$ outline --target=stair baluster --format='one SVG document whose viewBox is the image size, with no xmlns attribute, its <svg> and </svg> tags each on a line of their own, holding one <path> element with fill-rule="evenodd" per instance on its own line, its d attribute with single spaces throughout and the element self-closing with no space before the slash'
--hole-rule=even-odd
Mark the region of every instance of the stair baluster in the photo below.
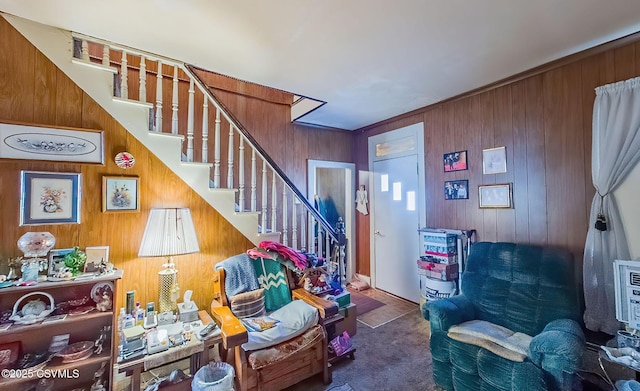
<svg viewBox="0 0 640 391">
<path fill-rule="evenodd" d="M 287 190 L 285 185 L 283 181 L 282 186 L 282 221 L 283 219 L 282 228 L 282 244 L 288 247 L 288 216 L 287 211 L 288 207 L 287 200 Z M 274 175 L 275 177 L 275 172 Z"/>
<path fill-rule="evenodd" d="M 214 133 L 214 188 L 220 188 L 220 180 L 221 176 L 220 169 L 221 160 L 220 153 L 221 155 L 220 146 L 221 123 L 220 114 L 220 109 L 216 107 L 216 115 Z"/>
<path fill-rule="evenodd" d="M 157 64 L 156 92 L 156 105 L 155 112 L 156 118 L 154 131 L 161 133 L 162 131 L 162 125 L 163 116 L 162 112 L 163 108 L 163 92 L 162 88 L 163 76 L 163 68 L 162 61 L 158 59 Z"/>
<path fill-rule="evenodd" d="M 256 212 L 257 208 L 257 168 L 256 153 L 255 148 L 252 147 L 251 152 L 252 152 L 251 159 L 251 212 Z"/>
<path fill-rule="evenodd" d="M 120 98 L 124 99 L 128 99 L 128 64 L 127 53 L 123 49 L 122 53 L 120 74 L 121 76 Z"/>
<path fill-rule="evenodd" d="M 179 105 L 178 100 L 179 94 L 178 85 L 179 87 L 178 81 L 179 83 L 178 76 L 178 65 L 174 65 L 173 81 L 172 98 L 172 121 L 171 134 L 179 134 L 178 123 L 178 113 Z"/>
<path fill-rule="evenodd" d="M 202 127 L 202 160 L 203 164 L 208 162 L 208 134 L 209 130 L 208 111 L 208 100 L 206 96 L 204 97 L 203 104 Z"/>
<path fill-rule="evenodd" d="M 272 169 L 272 183 L 271 188 L 272 186 L 271 199 L 271 231 L 276 233 L 277 229 L 276 217 L 277 207 L 277 197 L 276 176 L 276 172 Z"/>
<path fill-rule="evenodd" d="M 139 100 L 142 102 L 147 102 L 146 91 L 146 60 L 145 56 L 141 56 L 140 58 L 139 91 Z"/>
<path fill-rule="evenodd" d="M 105 66 L 110 66 L 110 50 L 109 45 L 104 44 L 103 47 L 102 64 Z"/>
<path fill-rule="evenodd" d="M 262 228 L 261 232 L 266 234 L 267 222 L 267 202 L 268 194 L 267 171 L 267 162 L 263 158 L 262 171 L 262 188 L 261 211 L 261 224 Z"/>
<path fill-rule="evenodd" d="M 229 127 L 228 153 L 228 160 L 227 183 L 227 189 L 234 189 L 233 171 L 234 161 L 234 129 L 232 124 L 230 124 Z"/>
<path fill-rule="evenodd" d="M 245 171 L 244 164 L 245 166 L 244 149 L 245 149 L 244 142 L 245 138 L 240 133 L 239 138 L 239 157 L 238 178 L 238 182 L 239 186 L 238 191 L 238 198 L 239 212 L 244 212 L 245 208 Z"/>
<path fill-rule="evenodd" d="M 190 79 L 188 94 L 188 106 L 187 129 L 187 162 L 193 162 L 194 148 L 194 142 L 195 102 L 195 97 L 194 80 Z"/>
</svg>

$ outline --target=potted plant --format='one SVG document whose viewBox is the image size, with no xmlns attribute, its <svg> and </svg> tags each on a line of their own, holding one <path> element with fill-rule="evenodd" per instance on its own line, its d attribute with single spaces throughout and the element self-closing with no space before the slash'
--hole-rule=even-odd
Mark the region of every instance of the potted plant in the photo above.
<svg viewBox="0 0 640 391">
<path fill-rule="evenodd" d="M 73 275 L 74 276 L 78 275 L 83 268 L 85 264 L 87 258 L 85 252 L 81 250 L 76 246 L 72 251 L 64 256 L 63 260 L 66 267 L 68 267 Z"/>
</svg>

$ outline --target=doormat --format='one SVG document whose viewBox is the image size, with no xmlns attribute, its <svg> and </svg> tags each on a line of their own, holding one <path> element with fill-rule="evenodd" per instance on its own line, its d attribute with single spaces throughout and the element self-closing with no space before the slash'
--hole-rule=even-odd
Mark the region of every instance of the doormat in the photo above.
<svg viewBox="0 0 640 391">
<path fill-rule="evenodd" d="M 326 390 L 329 391 L 354 391 L 354 389 L 347 383 L 346 383 L 343 385 L 335 386 L 328 389 Z"/>
<path fill-rule="evenodd" d="M 380 302 L 384 303 L 384 305 L 361 315 L 358 307 L 357 309 L 357 320 L 370 328 L 376 328 L 401 317 L 413 311 L 419 310 L 419 305 L 397 297 L 382 291 L 375 289 L 369 289 L 360 293 Z"/>
<path fill-rule="evenodd" d="M 351 302 L 355 304 L 357 309 L 357 315 L 359 316 L 385 305 L 384 303 L 368 296 L 357 291 L 348 288 L 350 295 Z"/>
</svg>

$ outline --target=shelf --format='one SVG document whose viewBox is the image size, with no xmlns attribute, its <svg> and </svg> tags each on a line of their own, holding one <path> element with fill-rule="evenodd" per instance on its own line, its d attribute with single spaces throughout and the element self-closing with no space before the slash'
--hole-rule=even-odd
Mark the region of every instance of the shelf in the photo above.
<svg viewBox="0 0 640 391">
<path fill-rule="evenodd" d="M 43 321 L 28 325 L 13 325 L 6 330 L 0 331 L 0 337 L 7 335 L 23 332 L 27 332 L 36 330 L 41 331 L 43 328 L 57 326 L 65 324 L 70 324 L 78 322 L 87 321 L 93 319 L 102 318 L 111 319 L 113 316 L 113 311 L 101 312 L 94 310 L 92 312 L 80 315 L 68 315 L 64 320 L 48 323 L 43 323 Z"/>
<path fill-rule="evenodd" d="M 76 286 L 95 283 L 103 281 L 111 281 L 122 278 L 123 272 L 122 270 L 115 270 L 114 273 L 98 276 L 91 278 L 86 278 L 64 281 L 59 281 L 55 282 L 49 281 L 43 281 L 31 286 L 13 286 L 0 289 L 0 294 L 6 294 L 14 292 L 35 291 Z"/>
<path fill-rule="evenodd" d="M 42 369 L 48 371 L 67 371 L 68 371 L 67 378 L 72 378 L 76 369 L 80 371 L 78 375 L 74 375 L 80 377 L 85 377 L 80 368 L 101 364 L 103 362 L 109 362 L 111 358 L 106 352 L 100 355 L 94 355 L 84 360 L 67 363 L 62 363 L 60 358 L 54 357 L 52 360 L 53 364 L 51 363 Z M 6 389 L 3 387 L 19 384 L 26 382 L 39 380 L 41 378 L 46 376 L 44 372 L 33 372 L 32 377 L 8 378 L 0 378 L 0 389 Z M 57 374 L 62 378 L 66 377 L 60 372 Z M 50 377 L 51 377 L 52 372 L 48 372 Z M 38 377 L 38 373 L 42 374 L 42 376 Z"/>
</svg>

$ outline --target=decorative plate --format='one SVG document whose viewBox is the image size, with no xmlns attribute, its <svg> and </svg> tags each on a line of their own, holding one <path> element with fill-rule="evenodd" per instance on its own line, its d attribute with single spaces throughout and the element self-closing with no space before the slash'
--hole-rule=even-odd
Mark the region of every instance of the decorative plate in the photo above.
<svg viewBox="0 0 640 391">
<path fill-rule="evenodd" d="M 81 315 L 86 314 L 94 310 L 96 308 L 95 307 L 91 305 L 87 305 L 87 306 L 76 307 L 69 310 L 69 315 Z"/>
<path fill-rule="evenodd" d="M 126 152 L 121 152 L 116 155 L 114 160 L 117 166 L 123 169 L 127 169 L 133 167 L 135 163 L 135 158 L 129 153 L 125 151 Z"/>
<path fill-rule="evenodd" d="M 113 299 L 114 285 L 111 281 L 106 281 L 102 282 L 99 282 L 94 285 L 91 291 L 91 297 L 95 303 L 101 302 L 105 293 L 111 299 Z"/>
<path fill-rule="evenodd" d="M 84 341 L 78 342 L 69 345 L 56 354 L 62 358 L 64 363 L 69 363 L 77 361 L 83 360 L 90 357 L 93 353 L 94 343 L 93 341 Z"/>
</svg>

